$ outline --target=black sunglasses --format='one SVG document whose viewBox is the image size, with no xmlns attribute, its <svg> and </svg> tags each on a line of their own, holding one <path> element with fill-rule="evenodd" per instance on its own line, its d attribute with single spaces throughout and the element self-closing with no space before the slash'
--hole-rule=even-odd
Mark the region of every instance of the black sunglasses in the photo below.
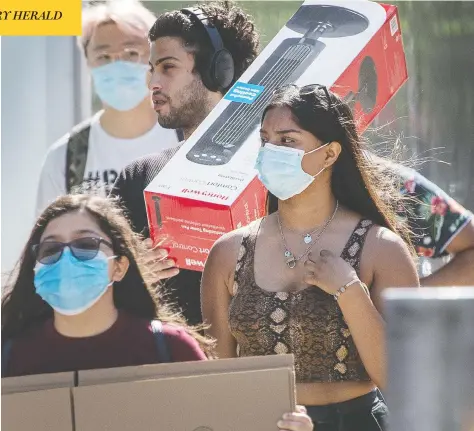
<svg viewBox="0 0 474 431">
<path fill-rule="evenodd" d="M 51 265 L 57 262 L 61 257 L 65 247 L 69 247 L 73 256 L 80 261 L 85 261 L 93 259 L 97 256 L 101 242 L 113 250 L 113 245 L 108 241 L 102 238 L 90 237 L 81 237 L 73 240 L 67 243 L 55 241 L 45 241 L 31 247 L 37 261 L 46 265 Z"/>
</svg>

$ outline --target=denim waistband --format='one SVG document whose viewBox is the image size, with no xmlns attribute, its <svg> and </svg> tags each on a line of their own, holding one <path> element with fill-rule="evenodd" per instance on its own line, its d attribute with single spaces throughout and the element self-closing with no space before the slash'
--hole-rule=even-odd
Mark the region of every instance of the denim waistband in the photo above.
<svg viewBox="0 0 474 431">
<path fill-rule="evenodd" d="M 370 410 L 373 405 L 379 400 L 378 392 L 375 388 L 374 390 L 365 395 L 347 401 L 321 406 L 305 406 L 310 417 L 314 420 L 324 421 L 332 418 L 352 412 L 365 409 Z"/>
</svg>

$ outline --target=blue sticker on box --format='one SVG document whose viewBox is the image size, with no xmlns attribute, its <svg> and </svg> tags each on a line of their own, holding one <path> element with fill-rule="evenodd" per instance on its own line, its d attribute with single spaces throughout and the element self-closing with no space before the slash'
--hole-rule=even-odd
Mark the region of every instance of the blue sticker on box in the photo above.
<svg viewBox="0 0 474 431">
<path fill-rule="evenodd" d="M 224 99 L 236 102 L 251 104 L 262 94 L 264 90 L 263 86 L 240 82 L 236 82 L 234 85 L 225 96 Z"/>
</svg>

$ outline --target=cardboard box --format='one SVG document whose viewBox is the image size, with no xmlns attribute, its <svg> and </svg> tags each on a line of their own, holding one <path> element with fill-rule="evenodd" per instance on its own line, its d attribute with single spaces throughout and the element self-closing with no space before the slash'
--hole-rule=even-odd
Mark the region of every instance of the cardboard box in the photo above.
<svg viewBox="0 0 474 431">
<path fill-rule="evenodd" d="M 294 410 L 296 402 L 293 355 L 275 355 L 273 356 L 168 364 L 163 364 L 85 371 L 70 374 L 68 379 L 55 374 L 17 378 L 2 379 L 2 389 L 9 394 L 2 397 L 2 428 L 7 431 L 31 431 L 35 430 L 62 431 L 68 430 L 83 431 L 107 430 L 122 431 L 195 431 L 222 430 L 245 431 L 252 429 L 273 431 L 278 420 L 283 413 Z"/>
<path fill-rule="evenodd" d="M 1 425 L 2 431 L 73 431 L 72 389 L 75 379 L 74 373 L 62 373 L 49 375 L 40 375 L 2 379 L 2 391 L 1 402 L 2 406 Z"/>
<path fill-rule="evenodd" d="M 210 248 L 222 234 L 245 225 L 263 216 L 265 207 L 265 190 L 257 178 L 254 166 L 260 143 L 258 131 L 262 112 L 276 88 L 286 83 L 326 85 L 348 102 L 352 102 L 359 129 L 361 133 L 408 78 L 396 7 L 368 1 L 307 0 L 268 45 L 171 160 L 144 191 L 151 237 L 156 244 L 164 236 L 178 267 L 194 270 L 202 270 Z"/>
</svg>

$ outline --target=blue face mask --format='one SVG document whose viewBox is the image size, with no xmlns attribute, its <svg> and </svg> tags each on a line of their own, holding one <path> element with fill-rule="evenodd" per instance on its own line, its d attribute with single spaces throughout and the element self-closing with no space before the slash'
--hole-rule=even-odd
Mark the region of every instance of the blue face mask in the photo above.
<svg viewBox="0 0 474 431">
<path fill-rule="evenodd" d="M 306 173 L 302 167 L 302 159 L 306 154 L 310 154 L 324 147 L 329 144 L 323 145 L 307 153 L 301 150 L 265 143 L 264 147 L 260 148 L 255 167 L 258 171 L 258 176 L 260 180 L 267 189 L 271 193 L 281 200 L 286 200 L 304 191 L 325 168 L 321 169 L 316 175 L 312 176 Z"/>
<path fill-rule="evenodd" d="M 77 315 L 92 307 L 104 294 L 112 283 L 109 279 L 109 267 L 108 260 L 116 256 L 108 257 L 100 250 L 94 259 L 82 261 L 75 258 L 66 246 L 60 259 L 52 265 L 37 264 L 35 268 L 34 284 L 36 288 L 36 293 L 56 311 L 61 314 L 68 315 Z"/>
<path fill-rule="evenodd" d="M 146 77 L 148 66 L 144 64 L 122 61 L 118 61 L 91 69 L 92 76 L 96 93 L 103 102 L 113 108 L 119 111 L 128 111 L 133 109 L 141 103 L 149 93 L 146 82 Z"/>
</svg>

